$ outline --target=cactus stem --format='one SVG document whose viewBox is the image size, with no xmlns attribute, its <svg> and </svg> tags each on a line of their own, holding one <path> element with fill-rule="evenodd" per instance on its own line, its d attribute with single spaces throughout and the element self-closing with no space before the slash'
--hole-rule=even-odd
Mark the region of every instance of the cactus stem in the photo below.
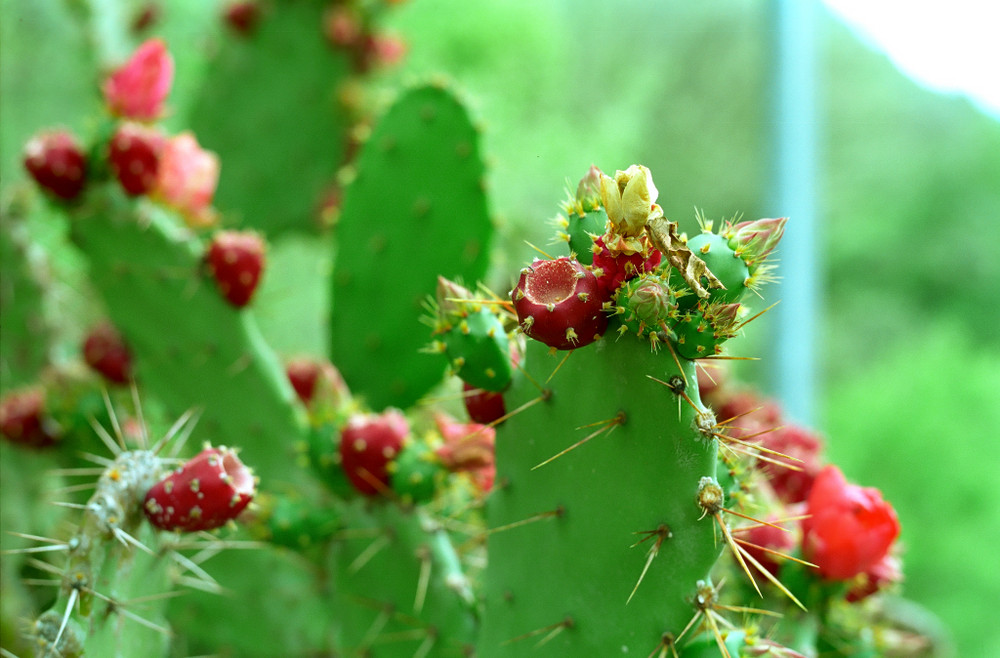
<svg viewBox="0 0 1000 658">
<path fill-rule="evenodd" d="M 645 576 L 653 560 L 657 556 L 664 541 L 672 536 L 670 528 L 665 524 L 661 524 L 656 530 L 648 531 L 640 531 L 634 534 L 644 534 L 647 536 L 630 546 L 633 548 L 656 536 L 656 540 L 648 552 L 647 560 L 637 581 L 626 602 L 627 606 L 634 596 Z"/>
<path fill-rule="evenodd" d="M 535 470 L 547 464 L 590 441 L 603 433 L 610 433 L 616 427 L 625 423 L 626 419 L 626 415 L 622 410 L 614 417 L 579 427 L 575 429 L 582 429 L 599 425 L 604 425 L 582 439 L 549 458 L 531 468 L 531 470 Z"/>
<path fill-rule="evenodd" d="M 566 511 L 561 505 L 553 510 L 546 511 L 524 519 L 486 530 L 486 536 L 500 532 L 516 528 L 539 521 L 555 517 L 562 517 Z"/>
<path fill-rule="evenodd" d="M 535 646 L 536 649 L 550 641 L 560 633 L 567 629 L 573 628 L 575 622 L 571 617 L 567 617 L 562 620 L 554 624 L 549 625 L 509 639 L 501 643 L 504 645 L 512 644 L 519 641 L 546 634 Z"/>
</svg>

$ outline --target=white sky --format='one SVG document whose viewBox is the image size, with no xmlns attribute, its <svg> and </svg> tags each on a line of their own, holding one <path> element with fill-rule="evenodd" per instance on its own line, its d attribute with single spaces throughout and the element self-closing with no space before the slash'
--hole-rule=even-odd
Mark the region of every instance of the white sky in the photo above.
<svg viewBox="0 0 1000 658">
<path fill-rule="evenodd" d="M 833 0 L 824 0 L 825 4 L 861 35 L 887 54 L 899 69 L 920 83 L 938 91 L 966 94 L 985 111 L 1000 119 L 1000 2 L 995 0 Z"/>
</svg>

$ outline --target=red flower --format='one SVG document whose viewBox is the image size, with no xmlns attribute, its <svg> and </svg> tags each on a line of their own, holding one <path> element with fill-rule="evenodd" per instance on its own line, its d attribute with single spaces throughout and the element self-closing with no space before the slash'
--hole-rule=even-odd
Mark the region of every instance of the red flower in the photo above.
<svg viewBox="0 0 1000 658">
<path fill-rule="evenodd" d="M 849 484 L 836 466 L 829 465 L 818 474 L 810 492 L 807 502 L 807 512 L 810 516 L 803 521 L 803 554 L 806 559 L 818 565 L 821 577 L 832 580 L 847 580 L 868 570 L 884 558 L 900 530 L 898 519 L 892 506 L 883 500 L 880 491 Z"/>
<path fill-rule="evenodd" d="M 114 115 L 141 121 L 150 121 L 158 119 L 163 113 L 164 103 L 172 85 L 174 69 L 173 60 L 163 41 L 159 39 L 151 39 L 142 44 L 132 55 L 127 63 L 112 73 L 105 82 L 103 88 L 104 95 L 110 110 Z"/>
</svg>

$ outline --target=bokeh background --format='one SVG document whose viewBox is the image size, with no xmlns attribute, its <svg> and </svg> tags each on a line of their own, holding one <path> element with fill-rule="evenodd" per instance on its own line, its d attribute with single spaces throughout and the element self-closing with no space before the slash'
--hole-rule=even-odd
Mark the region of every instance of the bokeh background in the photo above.
<svg viewBox="0 0 1000 658">
<path fill-rule="evenodd" d="M 1000 422 L 1000 151 L 1000 119 L 965 99 L 923 89 L 827 10 L 814 4 L 813 150 L 815 253 L 808 257 L 818 275 L 811 317 L 815 398 L 811 421 L 829 440 L 829 455 L 856 482 L 879 487 L 899 511 L 905 548 L 906 596 L 942 620 L 961 656 L 1000 656 L 995 606 L 1000 599 L 1000 512 L 995 495 L 1000 469 L 996 435 Z M 593 162 L 607 172 L 641 162 L 652 170 L 666 215 L 692 231 L 696 209 L 711 219 L 784 215 L 775 186 L 776 82 L 780 42 L 775 28 L 777 3 L 743 0 L 698 2 L 623 0 L 409 0 L 387 14 L 384 25 L 408 43 L 402 64 L 377 74 L 375 84 L 387 97 L 405 81 L 439 75 L 455 80 L 484 126 L 494 210 L 503 234 L 495 249 L 492 286 L 501 291 L 532 248 L 547 243 L 560 199 Z M 98 112 L 92 62 L 77 57 L 82 42 L 98 34 L 97 59 L 119 57 L 134 44 L 114 40 L 111 27 L 80 31 L 77 2 L 55 0 L 0 0 L 0 194 L 9 195 L 25 178 L 18 159 L 25 140 L 42 127 L 62 124 L 83 131 Z M 291 230 L 271 237 L 272 272 L 260 302 L 262 328 L 281 351 L 322 352 L 326 343 L 322 318 L 325 295 L 313 274 L 326 257 L 313 241 Z M 171 97 L 173 130 L 189 124 L 207 26 L 217 19 L 220 2 L 164 2 L 162 29 L 177 57 L 177 84 Z M 30 228 L 61 285 L 53 308 L 71 320 L 61 324 L 56 358 L 70 358 L 88 322 L 96 317 L 78 259 L 55 227 L 39 220 Z M 756 338 L 741 345 L 740 352 L 765 359 L 740 365 L 738 375 L 776 395 L 782 390 L 773 366 L 781 350 L 777 320 L 768 313 Z M 109 26 L 134 14 L 145 2 L 94 3 Z M 292 333 L 282 329 L 282 318 L 306 314 L 317 321 Z"/>
</svg>

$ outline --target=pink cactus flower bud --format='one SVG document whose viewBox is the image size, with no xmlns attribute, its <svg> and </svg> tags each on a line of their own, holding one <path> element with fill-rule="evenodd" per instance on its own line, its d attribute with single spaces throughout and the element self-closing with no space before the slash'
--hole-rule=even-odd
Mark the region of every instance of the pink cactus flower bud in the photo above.
<svg viewBox="0 0 1000 658">
<path fill-rule="evenodd" d="M 602 171 L 595 165 L 591 166 L 587 173 L 579 182 L 576 192 L 575 199 L 583 204 L 585 208 L 591 208 L 599 206 L 601 202 L 601 182 L 604 175 Z"/>
<path fill-rule="evenodd" d="M 103 85 L 103 92 L 108 106 L 113 115 L 141 121 L 152 121 L 162 117 L 165 101 L 173 82 L 174 62 L 163 40 L 154 38 L 143 43 L 132 55 L 128 62 L 109 76 Z"/>
<path fill-rule="evenodd" d="M 184 132 L 168 140 L 161 157 L 154 197 L 180 212 L 190 227 L 204 228 L 215 224 L 216 216 L 211 206 L 218 181 L 220 166 L 216 153 L 202 149 L 192 133 Z"/>
<path fill-rule="evenodd" d="M 828 465 L 817 476 L 807 500 L 807 518 L 802 521 L 804 558 L 818 565 L 820 574 L 824 579 L 843 581 L 865 572 L 883 559 L 899 534 L 900 526 L 895 512 L 891 505 L 883 500 L 879 490 L 849 484 L 837 466 Z"/>
<path fill-rule="evenodd" d="M 191 532 L 215 529 L 236 518 L 250 503 L 256 491 L 256 480 L 251 470 L 241 462 L 234 450 L 224 447 L 206 447 L 203 451 L 155 485 L 147 492 L 143 508 L 148 520 L 158 529 Z"/>
<path fill-rule="evenodd" d="M 769 254 L 775 249 L 783 235 L 788 218 L 768 218 L 742 222 L 733 226 L 727 234 L 730 238 L 729 243 L 730 247 L 749 262 L 758 263 L 766 259 Z"/>
<path fill-rule="evenodd" d="M 24 165 L 39 186 L 56 197 L 67 201 L 77 198 L 85 187 L 87 170 L 85 157 L 81 148 L 74 137 L 69 132 L 60 130 L 42 133 L 29 140 L 24 149 Z"/>
</svg>

